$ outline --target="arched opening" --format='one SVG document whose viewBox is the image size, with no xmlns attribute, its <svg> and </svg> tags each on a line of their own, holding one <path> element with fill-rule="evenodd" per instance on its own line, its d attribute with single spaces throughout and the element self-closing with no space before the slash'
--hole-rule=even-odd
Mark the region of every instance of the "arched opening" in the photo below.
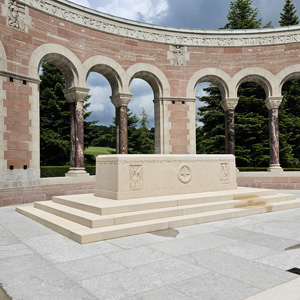
<svg viewBox="0 0 300 300">
<path fill-rule="evenodd" d="M 281 93 L 283 97 L 281 104 L 279 108 L 279 129 L 280 151 L 280 162 L 282 167 L 287 168 L 300 168 L 300 100 L 300 72 L 296 73 L 293 73 L 287 76 L 284 80 L 282 84 L 282 88 Z"/>
<path fill-rule="evenodd" d="M 210 78 L 206 78 L 196 84 L 196 150 L 197 154 L 218 154 L 225 153 L 225 134 L 224 115 L 224 111 L 221 106 L 223 90 L 219 88 L 220 84 L 216 80 L 206 81 Z"/>
<path fill-rule="evenodd" d="M 240 81 L 237 86 L 237 93 L 239 100 L 235 110 L 235 147 L 236 163 L 237 167 L 259 167 L 266 168 L 269 166 L 270 158 L 269 133 L 269 113 L 264 101 L 269 94 L 270 89 L 267 83 L 260 76 L 247 76 Z"/>
<path fill-rule="evenodd" d="M 154 140 L 155 134 L 155 125 L 154 106 L 153 101 L 155 98 L 155 93 L 152 86 L 150 85 L 151 79 L 149 80 L 149 77 L 139 75 L 144 78 L 139 78 L 137 73 L 137 77 L 132 80 L 130 84 L 130 91 L 133 96 L 128 106 L 128 152 L 130 153 L 153 154 L 155 151 L 155 144 Z M 157 93 L 156 97 L 158 97 L 158 91 L 155 92 Z M 150 81 L 148 83 L 147 79 Z"/>
<path fill-rule="evenodd" d="M 97 72 L 93 71 L 88 74 L 87 85 L 90 90 L 90 96 L 89 101 L 90 105 L 87 109 L 88 117 L 87 115 L 86 121 L 90 124 L 89 128 L 85 128 L 85 156 L 86 164 L 91 165 L 95 165 L 95 159 L 98 155 L 105 154 L 111 154 L 116 152 L 115 148 L 116 146 L 115 125 L 114 121 L 115 113 L 115 108 L 111 102 L 110 97 L 112 94 L 112 88 L 108 79 L 103 75 Z"/>
<path fill-rule="evenodd" d="M 65 59 L 59 60 L 57 56 L 47 55 L 42 60 L 39 71 L 41 80 L 40 87 L 40 97 L 39 101 L 40 107 L 40 155 L 41 177 L 56 176 L 64 176 L 64 173 L 68 170 L 70 163 L 70 115 L 69 104 L 64 95 L 63 91 L 67 86 L 71 86 L 74 81 L 73 71 L 66 66 Z M 65 170 L 63 170 L 61 174 L 57 173 L 52 175 L 47 172 L 50 169 L 42 168 L 46 166 L 66 166 Z"/>
</svg>

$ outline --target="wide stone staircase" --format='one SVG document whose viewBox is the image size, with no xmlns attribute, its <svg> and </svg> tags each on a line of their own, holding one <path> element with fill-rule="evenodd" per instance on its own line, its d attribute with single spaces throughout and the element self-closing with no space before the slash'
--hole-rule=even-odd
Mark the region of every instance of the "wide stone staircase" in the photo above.
<svg viewBox="0 0 300 300">
<path fill-rule="evenodd" d="M 97 197 L 92 194 L 53 197 L 52 201 L 35 202 L 33 206 L 18 207 L 16 211 L 81 244 L 149 232 L 221 220 L 300 207 L 300 199 L 296 199 L 295 195 L 285 194 L 278 194 L 276 190 L 247 188 L 237 188 L 239 189 L 219 192 L 211 192 L 135 199 L 129 200 L 113 200 Z"/>
</svg>

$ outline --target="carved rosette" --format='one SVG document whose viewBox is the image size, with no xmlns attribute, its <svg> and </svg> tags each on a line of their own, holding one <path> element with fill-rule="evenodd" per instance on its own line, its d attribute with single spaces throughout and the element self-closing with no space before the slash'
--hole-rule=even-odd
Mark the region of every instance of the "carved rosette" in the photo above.
<svg viewBox="0 0 300 300">
<path fill-rule="evenodd" d="M 174 66 L 186 66 L 186 62 L 190 60 L 190 56 L 188 52 L 187 51 L 187 47 L 185 46 L 174 45 L 170 45 L 170 49 L 167 53 L 167 57 L 170 61 L 170 64 Z"/>
<path fill-rule="evenodd" d="M 182 183 L 186 184 L 190 182 L 192 178 L 192 173 L 190 168 L 189 165 L 185 164 L 179 167 L 178 174 L 178 178 Z"/>
</svg>

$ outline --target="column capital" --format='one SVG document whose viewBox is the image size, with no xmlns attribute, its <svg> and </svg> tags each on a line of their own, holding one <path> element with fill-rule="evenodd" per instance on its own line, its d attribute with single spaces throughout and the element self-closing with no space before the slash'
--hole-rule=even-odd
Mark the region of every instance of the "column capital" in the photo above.
<svg viewBox="0 0 300 300">
<path fill-rule="evenodd" d="M 86 88 L 76 87 L 70 87 L 72 88 L 64 89 L 63 91 L 64 95 L 66 98 L 70 103 L 75 102 L 84 102 L 85 100 L 88 96 L 90 89 Z"/>
<path fill-rule="evenodd" d="M 132 94 L 118 93 L 114 95 L 113 95 L 110 97 L 111 101 L 116 108 L 119 107 L 125 106 L 127 107 L 132 97 Z"/>
<path fill-rule="evenodd" d="M 265 101 L 266 107 L 267 105 L 268 110 L 274 109 L 278 109 L 282 101 L 283 97 L 281 96 L 269 96 Z"/>
<path fill-rule="evenodd" d="M 225 112 L 229 110 L 234 110 L 236 107 L 238 103 L 239 98 L 238 97 L 236 98 L 226 98 L 221 101 L 221 105 L 223 109 Z"/>
</svg>

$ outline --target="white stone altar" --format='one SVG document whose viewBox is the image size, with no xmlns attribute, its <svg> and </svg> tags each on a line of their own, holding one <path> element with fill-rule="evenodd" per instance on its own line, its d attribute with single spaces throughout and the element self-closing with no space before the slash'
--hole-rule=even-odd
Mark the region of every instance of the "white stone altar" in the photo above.
<svg viewBox="0 0 300 300">
<path fill-rule="evenodd" d="M 217 191 L 232 190 L 237 189 L 236 178 L 235 157 L 232 155 L 166 155 L 154 154 L 152 155 L 103 155 L 97 157 L 96 176 L 96 185 L 95 196 L 117 200 L 123 200 L 161 196 L 186 194 Z"/>
</svg>

